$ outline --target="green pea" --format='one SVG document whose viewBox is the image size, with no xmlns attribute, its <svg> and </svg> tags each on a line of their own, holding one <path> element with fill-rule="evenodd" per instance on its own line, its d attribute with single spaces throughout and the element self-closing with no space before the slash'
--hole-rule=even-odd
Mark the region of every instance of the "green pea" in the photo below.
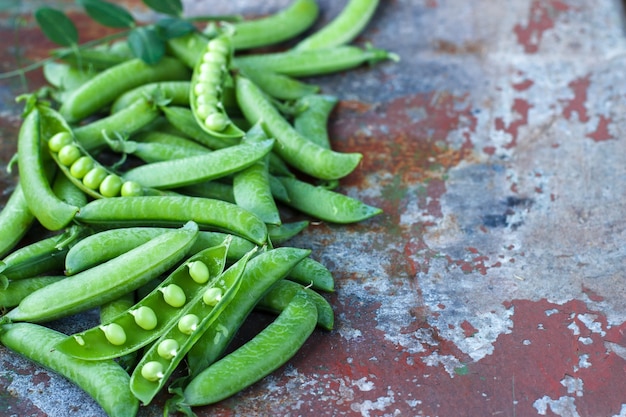
<svg viewBox="0 0 626 417">
<path fill-rule="evenodd" d="M 83 184 L 88 188 L 94 190 L 98 189 L 100 185 L 104 179 L 108 174 L 104 168 L 100 166 L 97 166 L 88 171 L 83 178 Z"/>
<path fill-rule="evenodd" d="M 119 324 L 115 323 L 109 323 L 111 324 L 104 325 L 100 327 L 104 333 L 108 341 L 114 345 L 123 345 L 126 341 L 126 334 L 123 328 Z"/>
<path fill-rule="evenodd" d="M 141 306 L 135 310 L 131 310 L 131 313 L 134 317 L 135 323 L 140 327 L 145 330 L 151 330 L 157 327 L 158 322 L 157 317 L 153 309 L 149 307 L 145 306 Z"/>
<path fill-rule="evenodd" d="M 203 57 L 203 61 L 206 63 L 221 65 L 225 65 L 227 60 L 225 55 L 226 54 L 217 52 L 217 51 L 210 50 L 204 54 Z M 225 51 L 227 52 L 228 51 L 228 47 L 226 47 Z"/>
<path fill-rule="evenodd" d="M 70 173 L 74 178 L 81 179 L 94 167 L 94 163 L 93 159 L 88 156 L 82 156 L 75 161 L 75 162 L 71 164 Z"/>
<path fill-rule="evenodd" d="M 177 351 L 179 348 L 179 344 L 176 340 L 172 339 L 165 339 L 158 344 L 157 351 L 158 355 L 165 359 L 169 360 L 177 355 Z"/>
<path fill-rule="evenodd" d="M 228 42 L 223 39 L 219 38 L 217 38 L 209 41 L 207 45 L 208 49 L 208 50 L 213 51 L 222 55 L 222 56 L 226 56 L 230 51 L 230 47 L 228 43 Z"/>
<path fill-rule="evenodd" d="M 195 331 L 200 321 L 200 319 L 197 315 L 193 314 L 189 314 L 182 316 L 178 323 L 178 329 L 183 333 L 189 335 Z"/>
<path fill-rule="evenodd" d="M 71 144 L 63 146 L 58 153 L 58 158 L 61 163 L 66 166 L 72 165 L 75 161 L 81 157 L 81 152 L 79 148 L 74 145 Z"/>
<path fill-rule="evenodd" d="M 211 306 L 215 305 L 221 300 L 222 296 L 222 291 L 220 288 L 214 287 L 206 290 L 203 295 L 203 300 L 204 304 Z"/>
<path fill-rule="evenodd" d="M 207 282 L 210 276 L 209 270 L 207 266 L 204 262 L 200 261 L 191 261 L 188 265 L 190 277 L 197 283 L 202 284 Z"/>
<path fill-rule="evenodd" d="M 163 293 L 164 301 L 169 305 L 173 307 L 181 307 L 185 304 L 186 300 L 186 296 L 182 288 L 175 284 L 171 284 L 159 289 Z"/>
<path fill-rule="evenodd" d="M 205 126 L 211 130 L 220 131 L 224 130 L 229 123 L 228 118 L 224 114 L 220 113 L 212 113 L 207 116 L 205 120 Z"/>
<path fill-rule="evenodd" d="M 156 361 L 150 361 L 143 366 L 141 370 L 141 374 L 146 380 L 151 381 L 157 381 L 163 378 L 163 373 L 164 367 L 160 362 Z"/>
<path fill-rule="evenodd" d="M 123 180 L 118 175 L 112 174 L 108 174 L 102 181 L 99 187 L 100 194 L 101 194 L 105 197 L 113 197 L 119 195 L 123 184 Z"/>
<path fill-rule="evenodd" d="M 49 139 L 48 144 L 49 149 L 53 152 L 59 152 L 63 147 L 72 143 L 73 139 L 72 134 L 66 131 L 64 131 L 56 134 Z"/>
<path fill-rule="evenodd" d="M 143 192 L 142 187 L 138 182 L 134 181 L 124 181 L 121 187 L 120 194 L 125 197 L 132 196 L 139 196 L 143 195 Z"/>
</svg>

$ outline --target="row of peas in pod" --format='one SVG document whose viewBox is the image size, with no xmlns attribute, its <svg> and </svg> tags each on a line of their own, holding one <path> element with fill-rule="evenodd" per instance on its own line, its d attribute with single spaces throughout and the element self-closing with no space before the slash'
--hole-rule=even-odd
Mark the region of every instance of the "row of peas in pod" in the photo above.
<svg viewBox="0 0 626 417">
<path fill-rule="evenodd" d="M 119 44 L 84 49 L 78 58 L 75 51 L 45 65 L 48 101 L 40 91 L 20 98 L 27 102 L 17 141 L 18 182 L 0 214 L 0 344 L 64 376 L 89 393 L 109 416 L 135 416 L 140 406 L 150 404 L 158 394 L 169 395 L 164 412 L 194 415 L 195 408 L 216 403 L 259 381 L 292 358 L 316 329 L 331 331 L 334 326 L 334 312 L 324 294 L 335 290 L 331 271 L 313 258 L 311 250 L 289 246 L 288 240 L 307 229 L 311 220 L 340 224 L 360 222 L 381 214 L 381 209 L 336 191 L 341 179 L 357 169 L 362 154 L 335 152 L 326 125 L 339 98 L 310 83 L 310 78 L 397 59 L 393 52 L 351 43 L 370 21 L 379 3 L 374 0 L 349 0 L 337 17 L 313 31 L 320 9 L 315 0 L 293 0 L 290 5 L 274 14 L 252 20 L 195 22 L 194 30 L 167 40 L 165 56 L 149 65 Z M 272 322 L 243 345 L 229 352 L 228 348 L 242 325 L 255 309 L 276 315 Z M 48 323 L 97 309 L 100 322 L 72 334 L 61 333 Z M 40 229 L 47 231 L 38 239 L 26 241 L 27 232 Z"/>
</svg>

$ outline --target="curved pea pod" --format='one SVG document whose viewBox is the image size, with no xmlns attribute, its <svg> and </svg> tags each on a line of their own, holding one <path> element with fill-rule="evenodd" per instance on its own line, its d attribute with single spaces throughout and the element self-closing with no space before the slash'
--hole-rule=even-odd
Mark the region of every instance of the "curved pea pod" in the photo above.
<svg viewBox="0 0 626 417">
<path fill-rule="evenodd" d="M 60 107 L 59 112 L 70 123 L 75 123 L 101 110 L 106 106 L 111 104 L 119 95 L 137 86 L 151 82 L 170 80 L 188 80 L 189 70 L 181 61 L 171 57 L 164 57 L 160 62 L 154 65 L 149 65 L 138 59 L 129 60 L 109 68 L 99 73 L 88 82 L 84 83 L 76 90 L 71 95 Z"/>
<path fill-rule="evenodd" d="M 319 90 L 319 86 L 313 85 L 283 74 L 262 70 L 258 70 L 253 67 L 248 67 L 240 63 L 239 68 L 241 74 L 242 74 L 255 83 L 263 92 L 272 97 L 281 100 L 292 100 L 301 98 L 305 96 L 317 93 Z"/>
<path fill-rule="evenodd" d="M 306 258 L 310 254 L 310 250 L 297 248 L 282 247 L 262 252 L 249 261 L 245 271 L 240 290 L 232 301 L 224 310 L 217 319 L 196 342 L 187 355 L 188 363 L 191 375 L 196 375 L 220 357 L 224 353 L 240 327 L 257 303 L 276 282 L 284 278 L 294 266 Z"/>
<path fill-rule="evenodd" d="M 46 128 L 46 122 L 51 119 L 41 120 L 45 117 L 42 113 L 44 108 L 35 107 L 25 118 L 20 129 L 18 140 L 18 162 L 21 188 L 28 206 L 30 210 L 41 224 L 49 230 L 59 230 L 70 224 L 79 208 L 69 204 L 60 199 L 53 191 L 46 170 L 44 158 L 47 154 L 42 147 L 42 142 L 47 139 L 43 137 Z"/>
<path fill-rule="evenodd" d="M 159 236 L 136 248 L 96 267 L 54 283 L 35 291 L 21 301 L 19 305 L 4 316 L 1 320 L 43 322 L 71 315 L 100 305 L 138 288 L 147 282 L 163 273 L 182 259 L 196 239 L 198 232 L 198 225 L 190 221 L 183 227 Z"/>
<path fill-rule="evenodd" d="M 298 50 L 330 48 L 346 44 L 350 42 L 360 34 L 370 21 L 378 5 L 379 0 L 350 0 L 337 16 L 324 27 L 300 41 L 294 48 Z"/>
<path fill-rule="evenodd" d="M 295 129 L 306 138 L 323 147 L 327 148 L 331 148 L 328 132 L 328 120 L 332 111 L 338 103 L 338 98 L 334 96 L 319 94 L 303 96 L 298 102 L 298 105 L 303 107 L 303 110 L 297 113 L 294 118 L 293 124 Z"/>
<path fill-rule="evenodd" d="M 86 360 L 100 360 L 120 357 L 136 351 L 152 342 L 156 339 L 174 323 L 178 321 L 185 310 L 177 303 L 173 303 L 169 297 L 173 295 L 167 293 L 167 288 L 181 290 L 184 295 L 183 305 L 210 286 L 221 273 L 225 265 L 228 246 L 228 238 L 220 245 L 206 249 L 188 258 L 184 263 L 180 265 L 143 298 L 129 308 L 100 325 L 69 336 L 56 345 L 56 349 L 70 356 Z M 206 281 L 199 282 L 192 278 L 190 271 L 190 266 L 199 261 L 207 268 L 205 277 Z M 106 331 L 108 325 L 118 330 L 119 336 L 123 335 L 123 344 L 115 340 Z"/>
<path fill-rule="evenodd" d="M 46 273 L 62 271 L 66 255 L 75 242 L 90 232 L 86 228 L 78 226 L 71 226 L 61 234 L 43 239 L 22 247 L 14 251 L 4 258 L 0 264 L 0 274 L 10 280 L 18 280 Z"/>
<path fill-rule="evenodd" d="M 198 124 L 212 136 L 238 138 L 243 136 L 244 132 L 233 123 L 226 112 L 222 96 L 229 78 L 228 70 L 233 52 L 230 34 L 223 34 L 208 41 L 205 49 L 198 58 L 193 71 L 189 93 L 189 103 L 193 114 Z"/>
<path fill-rule="evenodd" d="M 29 230 L 35 220 L 35 217 L 29 208 L 21 186 L 19 182 L 15 187 L 4 207 L 0 211 L 0 228 L 3 232 L 0 235 L 0 256 L 4 256 L 13 249 Z"/>
<path fill-rule="evenodd" d="M 289 274 L 288 279 L 317 290 L 328 292 L 334 292 L 334 278 L 331 272 L 321 263 L 311 258 L 305 258 L 292 269 Z"/>
<path fill-rule="evenodd" d="M 49 369 L 68 379 L 89 394 L 102 408 L 109 417 L 132 417 L 136 415 L 140 404 L 129 389 L 129 375 L 114 360 L 102 361 L 84 361 L 69 357 L 53 348 L 57 343 L 65 338 L 64 334 L 40 325 L 31 323 L 9 323 L 0 326 L 0 342 L 9 349 L 44 367 Z"/>
<path fill-rule="evenodd" d="M 237 98 L 244 114 L 251 124 L 261 123 L 268 136 L 276 139 L 275 151 L 289 164 L 303 172 L 319 179 L 336 179 L 344 177 L 354 170 L 362 158 L 361 153 L 339 153 L 322 147 L 307 140 L 298 133 L 293 127 L 279 112 L 255 84 L 244 77 L 238 77 L 236 85 Z"/>
<path fill-rule="evenodd" d="M 215 403 L 233 395 L 263 378 L 284 364 L 295 355 L 315 329 L 317 321 L 317 306 L 305 292 L 298 292 L 274 321 L 249 341 L 231 353 L 214 363 L 192 379 L 183 391 L 183 398 L 179 406 L 197 406 Z M 237 368 L 237 372 L 231 371 Z"/>
<path fill-rule="evenodd" d="M 327 222 L 343 224 L 358 222 L 372 217 L 382 213 L 382 209 L 371 206 L 364 203 L 359 200 L 325 188 L 320 186 L 315 186 L 306 182 L 293 178 L 279 177 L 280 181 L 286 189 L 289 196 L 289 201 L 282 201 L 287 205 L 313 217 Z"/>
<path fill-rule="evenodd" d="M 256 250 L 255 248 L 227 269 L 202 292 L 194 296 L 185 307 L 177 322 L 170 325 L 145 353 L 131 375 L 130 388 L 133 393 L 144 405 L 150 403 L 154 397 L 164 386 L 180 362 L 189 350 L 198 339 L 228 305 L 239 291 L 244 271 L 248 260 Z"/>
<path fill-rule="evenodd" d="M 128 171 L 123 174 L 124 179 L 128 181 L 134 181 L 146 187 L 161 189 L 169 189 L 224 177 L 248 167 L 260 160 L 272 150 L 275 141 L 271 139 L 256 143 L 245 143 L 198 155 L 141 165 Z"/>
<path fill-rule="evenodd" d="M 315 0 L 293 0 L 289 6 L 273 14 L 258 19 L 250 20 L 245 20 L 233 23 L 234 31 L 232 42 L 235 50 L 241 50 L 273 45 L 282 42 L 286 41 L 300 34 L 313 25 L 319 14 L 319 6 Z"/>
<path fill-rule="evenodd" d="M 199 197 L 179 196 L 164 196 L 160 197 L 144 196 L 142 197 L 117 197 L 92 201 L 82 208 L 76 217 L 76 221 L 87 224 L 118 227 L 131 226 L 173 226 L 182 224 L 191 219 L 202 228 L 228 232 L 242 237 L 262 246 L 267 240 L 267 228 L 264 222 L 252 213 L 234 204 L 218 200 Z"/>
<path fill-rule="evenodd" d="M 307 228 L 310 221 L 304 220 L 300 221 L 288 223 L 284 223 L 276 226 L 268 225 L 268 234 L 271 241 L 273 245 L 279 245 L 284 243 L 298 234 Z"/>
<path fill-rule="evenodd" d="M 88 201 L 87 194 L 73 183 L 66 175 L 56 175 L 52 187 L 54 193 L 62 200 L 69 204 L 79 207 L 84 206 Z"/>
<path fill-rule="evenodd" d="M 15 281 L 10 281 L 5 289 L 0 289 L 0 310 L 2 310 L 17 306 L 21 301 L 23 299 L 31 293 L 50 284 L 65 278 L 65 276 L 60 276 L 41 276 L 26 278 Z"/>
<path fill-rule="evenodd" d="M 162 99 L 167 100 L 168 104 L 180 106 L 189 106 L 189 93 L 190 81 L 185 80 L 179 81 L 169 81 L 150 83 L 140 85 L 120 95 L 113 103 L 110 108 L 111 113 L 116 113 L 134 103 L 135 101 L 144 97 L 158 97 Z"/>
<path fill-rule="evenodd" d="M 305 291 L 315 303 L 318 313 L 318 326 L 326 330 L 332 330 L 334 326 L 334 312 L 329 302 L 321 295 L 313 290 L 295 282 L 287 280 L 281 280 L 276 283 L 259 301 L 256 307 L 261 310 L 273 313 L 279 313 L 284 310 L 296 293 L 300 291 Z"/>
</svg>

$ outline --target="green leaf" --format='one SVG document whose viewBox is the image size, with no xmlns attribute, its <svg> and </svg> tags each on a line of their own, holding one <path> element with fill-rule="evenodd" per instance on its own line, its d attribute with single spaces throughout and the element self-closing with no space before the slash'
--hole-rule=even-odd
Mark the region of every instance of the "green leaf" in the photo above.
<svg viewBox="0 0 626 417">
<path fill-rule="evenodd" d="M 102 0 L 78 0 L 78 2 L 85 10 L 88 15 L 94 20 L 104 26 L 115 28 L 130 28 L 136 25 L 133 16 L 124 8 L 115 4 Z"/>
<path fill-rule="evenodd" d="M 190 33 L 195 31 L 196 27 L 191 23 L 185 20 L 177 18 L 165 18 L 157 21 L 156 25 L 162 37 L 167 40 L 183 36 Z"/>
<path fill-rule="evenodd" d="M 35 11 L 35 19 L 46 37 L 56 44 L 63 46 L 69 46 L 77 44 L 78 40 L 78 32 L 76 27 L 72 21 L 61 11 L 47 7 L 42 7 Z"/>
<path fill-rule="evenodd" d="M 174 16 L 181 16 L 183 11 L 183 6 L 181 0 L 142 0 L 146 5 L 152 9 L 158 12 Z"/>
<path fill-rule="evenodd" d="M 128 37 L 129 46 L 134 55 L 148 64 L 156 64 L 162 58 L 165 53 L 165 42 L 154 27 L 148 26 L 142 26 L 132 29 Z"/>
</svg>

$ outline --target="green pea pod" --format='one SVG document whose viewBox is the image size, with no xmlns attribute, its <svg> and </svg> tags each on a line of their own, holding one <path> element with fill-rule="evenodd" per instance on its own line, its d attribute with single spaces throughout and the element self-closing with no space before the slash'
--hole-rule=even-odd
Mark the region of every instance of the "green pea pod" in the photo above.
<svg viewBox="0 0 626 417">
<path fill-rule="evenodd" d="M 65 278 L 65 276 L 37 276 L 9 282 L 7 288 L 0 290 L 0 310 L 5 310 L 9 308 L 17 306 L 21 301 L 23 299 L 31 293 L 52 283 Z"/>
<path fill-rule="evenodd" d="M 273 245 L 279 245 L 283 244 L 307 228 L 310 222 L 306 220 L 288 223 L 282 223 L 281 225 L 275 226 L 268 225 L 268 234 L 271 241 Z"/>
<path fill-rule="evenodd" d="M 34 362 L 59 374 L 71 381 L 90 395 L 102 408 L 109 417 L 134 417 L 138 411 L 139 403 L 129 390 L 129 375 L 114 360 L 102 361 L 84 361 L 72 358 L 54 349 L 57 343 L 65 338 L 64 334 L 40 325 L 31 323 L 9 323 L 0 325 L 0 342 L 9 349 L 25 357 Z"/>
<path fill-rule="evenodd" d="M 257 309 L 268 312 L 278 314 L 285 309 L 295 294 L 300 291 L 306 291 L 316 305 L 318 313 L 318 326 L 326 330 L 332 330 L 334 326 L 334 313 L 331 305 L 323 296 L 313 290 L 295 282 L 287 280 L 281 280 L 276 283 L 265 296 L 260 299 L 256 306 Z"/>
<path fill-rule="evenodd" d="M 146 187 L 161 189 L 169 189 L 202 182 L 224 177 L 247 168 L 260 160 L 271 151 L 275 141 L 271 139 L 256 143 L 245 143 L 193 156 L 141 165 L 128 171 L 123 174 L 124 179 L 128 181 L 134 181 Z"/>
<path fill-rule="evenodd" d="M 360 34 L 370 21 L 378 5 L 379 0 L 350 0 L 340 13 L 328 24 L 299 42 L 294 48 L 298 50 L 331 48 L 349 43 Z"/>
<path fill-rule="evenodd" d="M 79 126 L 74 129 L 74 134 L 77 140 L 87 152 L 92 152 L 104 148 L 107 144 L 105 133 L 111 135 L 116 132 L 130 135 L 131 134 L 138 131 L 156 120 L 160 116 L 159 108 L 152 102 L 144 98 L 141 98 L 123 109 L 111 115 L 104 117 L 83 125 Z"/>
<path fill-rule="evenodd" d="M 258 70 L 253 67 L 251 68 L 239 63 L 239 69 L 241 73 L 255 83 L 263 92 L 272 97 L 281 100 L 294 100 L 309 95 L 319 92 L 319 86 L 309 84 L 283 74 L 273 72 L 264 70 Z"/>
<path fill-rule="evenodd" d="M 72 221 L 79 208 L 69 204 L 60 199 L 53 191 L 44 166 L 44 157 L 47 153 L 42 148 L 42 143 L 48 138 L 42 138 L 42 133 L 44 129 L 41 110 L 37 106 L 26 116 L 20 129 L 18 141 L 18 162 L 21 188 L 30 210 L 44 227 L 53 231 L 62 229 Z"/>
<path fill-rule="evenodd" d="M 234 234 L 249 240 L 259 245 L 265 244 L 267 239 L 267 227 L 258 217 L 246 210 L 227 202 L 199 197 L 179 196 L 166 196 L 160 197 L 144 196 L 142 197 L 117 197 L 92 201 L 82 208 L 76 217 L 77 221 L 86 224 L 114 227 L 137 226 L 171 226 L 180 225 L 191 219 L 204 229 L 211 229 Z"/>
<path fill-rule="evenodd" d="M 229 397 L 260 380 L 287 362 L 304 344 L 315 328 L 317 321 L 317 306 L 305 292 L 298 292 L 291 300 L 289 304 L 272 323 L 253 338 L 231 353 L 214 363 L 192 379 L 183 391 L 183 399 L 178 405 L 183 407 L 212 404 Z M 237 368 L 237 372 L 232 371 Z"/>
<path fill-rule="evenodd" d="M 191 110 L 187 108 L 178 106 L 164 106 L 161 110 L 169 122 L 178 129 L 193 140 L 212 149 L 219 149 L 234 145 L 240 142 L 239 138 L 221 137 L 217 137 L 208 133 L 198 125 Z"/>
<path fill-rule="evenodd" d="M 300 34 L 312 26 L 319 14 L 319 6 L 315 0 L 294 0 L 289 6 L 273 14 L 254 20 L 245 20 L 233 23 L 235 31 L 232 39 L 233 47 L 237 50 L 241 50 L 273 45 L 293 38 Z"/>
<path fill-rule="evenodd" d="M 269 156 L 265 156 L 250 166 L 234 174 L 233 179 L 233 194 L 236 204 L 254 213 L 267 224 L 278 225 L 281 223 L 280 215 L 272 194 L 269 182 Z M 261 126 L 257 124 L 247 132 L 243 143 L 262 143 L 267 136 L 265 134 Z"/>
<path fill-rule="evenodd" d="M 214 181 L 209 181 L 193 184 L 187 186 L 174 189 L 173 191 L 183 194 L 191 196 L 222 200 L 234 204 L 235 202 L 234 192 L 232 184 L 230 184 L 218 180 Z"/>
<path fill-rule="evenodd" d="M 166 100 L 170 105 L 185 106 L 189 106 L 189 91 L 190 81 L 185 80 L 179 81 L 169 81 L 150 83 L 144 84 L 134 88 L 120 95 L 112 104 L 110 112 L 115 113 L 129 106 L 137 100 L 145 97 L 150 98 L 158 98 Z"/>
<path fill-rule="evenodd" d="M 238 77 L 236 87 L 238 101 L 246 118 L 253 124 L 261 122 L 264 129 L 269 137 L 275 138 L 277 142 L 275 150 L 286 162 L 303 172 L 319 179 L 336 179 L 344 177 L 353 171 L 359 163 L 362 157 L 361 153 L 338 153 L 315 144 L 303 138 L 279 112 L 254 83 L 244 77 Z"/>
<path fill-rule="evenodd" d="M 35 217 L 29 208 L 21 186 L 19 182 L 15 187 L 4 207 L 0 211 L 0 230 L 4 231 L 0 235 L 0 256 L 3 256 L 10 252 L 26 234 L 35 220 Z"/>
<path fill-rule="evenodd" d="M 325 188 L 320 186 L 316 186 L 294 178 L 280 177 L 279 179 L 288 192 L 289 200 L 284 203 L 304 213 L 321 220 L 333 223 L 344 224 L 358 222 L 372 217 L 382 213 L 382 209 L 371 206 L 364 203 L 359 200 Z"/>
<path fill-rule="evenodd" d="M 101 305 L 135 289 L 161 274 L 174 265 L 185 255 L 197 237 L 199 227 L 193 222 L 189 222 L 183 227 L 159 236 L 128 252 L 98 266 L 42 288 L 32 293 L 21 301 L 19 305 L 4 316 L 1 320 L 43 322 L 71 315 Z"/>
<path fill-rule="evenodd" d="M 295 248 L 283 247 L 265 251 L 251 259 L 247 265 L 239 292 L 214 323 L 196 342 L 187 355 L 188 363 L 191 375 L 196 375 L 212 363 L 224 353 L 239 328 L 251 312 L 258 301 L 276 282 L 284 278 L 292 268 L 304 259 L 310 254 L 310 250 Z"/>
<path fill-rule="evenodd" d="M 178 60 L 170 57 L 164 57 L 160 62 L 154 65 L 149 65 L 139 59 L 129 60 L 109 68 L 101 72 L 75 90 L 61 106 L 59 110 L 62 116 L 70 123 L 75 123 L 101 110 L 106 106 L 110 104 L 121 94 L 140 85 L 152 82 L 170 80 L 184 80 L 189 78 L 189 72 L 186 66 Z"/>
<path fill-rule="evenodd" d="M 46 273 L 62 271 L 66 255 L 75 242 L 90 232 L 86 228 L 78 226 L 71 226 L 62 233 L 51 237 L 45 238 L 20 248 L 11 253 L 2 260 L 3 265 L 0 269 L 0 273 L 10 280 L 18 280 Z"/>
<path fill-rule="evenodd" d="M 69 204 L 79 207 L 84 206 L 88 201 L 86 193 L 77 186 L 65 175 L 56 175 L 52 187 L 54 193 L 62 200 Z"/>
<path fill-rule="evenodd" d="M 224 268 L 229 242 L 227 238 L 221 245 L 208 248 L 190 257 L 163 280 L 149 293 L 139 301 L 102 324 L 79 333 L 69 336 L 57 345 L 56 349 L 70 356 L 86 360 L 99 360 L 115 358 L 134 352 L 155 340 L 174 323 L 178 321 L 185 310 L 176 304 L 169 304 L 164 292 L 171 284 L 182 290 L 187 300 L 193 299 L 197 294 L 202 294 L 205 289 L 213 285 Z M 195 262 L 202 262 L 208 269 L 207 282 L 198 282 L 190 277 L 190 265 Z M 111 324 L 122 329 L 125 334 L 125 339 L 123 343 L 111 343 L 110 338 L 104 330 Z"/>
<path fill-rule="evenodd" d="M 399 57 L 395 54 L 388 51 L 370 46 L 363 48 L 351 45 L 344 45 L 331 48 L 304 50 L 291 49 L 283 52 L 243 55 L 234 57 L 232 67 L 248 67 L 255 68 L 260 71 L 268 71 L 294 77 L 308 77 L 324 75 L 356 68 L 365 64 L 371 65 L 386 60 L 398 61 Z"/>
<path fill-rule="evenodd" d="M 293 123 L 296 130 L 304 137 L 325 148 L 331 148 L 328 132 L 328 120 L 332 111 L 338 103 L 338 98 L 334 96 L 318 94 L 304 96 L 298 101 L 298 105 L 303 107 L 303 110 L 296 115 Z"/>
<path fill-rule="evenodd" d="M 243 136 L 244 132 L 231 121 L 223 103 L 222 93 L 230 76 L 228 70 L 233 52 L 231 34 L 225 33 L 208 41 L 205 49 L 198 58 L 193 71 L 189 93 L 189 103 L 193 114 L 199 126 L 212 136 L 238 138 Z"/>
<path fill-rule="evenodd" d="M 311 258 L 305 258 L 292 269 L 289 274 L 288 279 L 296 282 L 313 289 L 328 292 L 334 292 L 334 278 L 331 272 L 321 263 Z"/>
<path fill-rule="evenodd" d="M 151 402 L 155 395 L 163 388 L 174 371 L 189 350 L 205 331 L 219 316 L 239 291 L 244 271 L 248 260 L 256 250 L 255 248 L 226 270 L 216 279 L 211 283 L 205 291 L 194 296 L 184 308 L 184 311 L 177 322 L 169 326 L 146 352 L 131 375 L 130 388 L 134 395 L 145 405 Z M 189 317 L 194 318 L 194 322 L 188 326 L 184 321 Z M 169 344 L 164 352 L 162 348 L 164 343 Z M 217 296 L 206 297 L 210 293 Z"/>
</svg>

